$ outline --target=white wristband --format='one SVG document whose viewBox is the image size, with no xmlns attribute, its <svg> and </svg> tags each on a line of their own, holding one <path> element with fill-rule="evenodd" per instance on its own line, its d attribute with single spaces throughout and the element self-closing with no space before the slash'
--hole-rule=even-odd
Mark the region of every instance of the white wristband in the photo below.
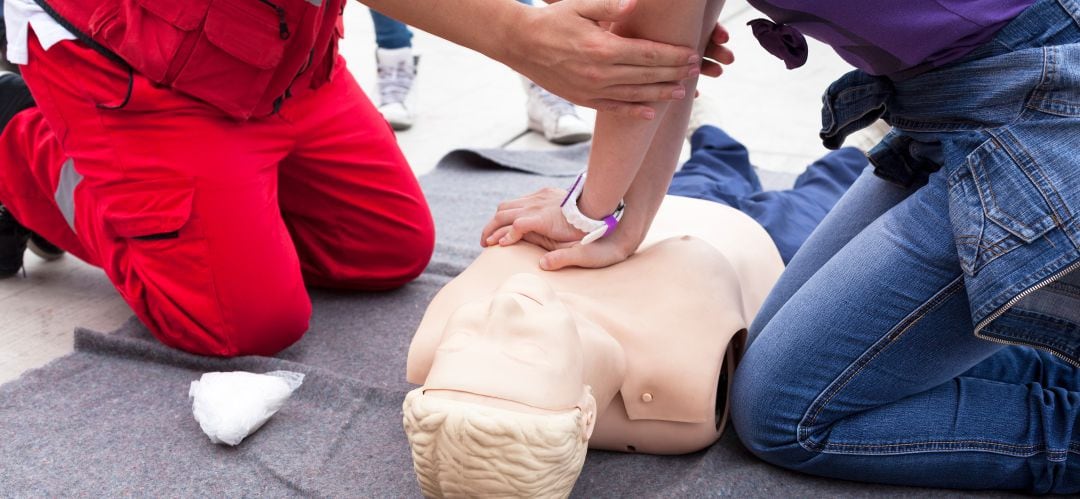
<svg viewBox="0 0 1080 499">
<path fill-rule="evenodd" d="M 581 244 L 588 244 L 608 235 L 616 229 L 624 211 L 625 205 L 621 200 L 615 212 L 601 220 L 596 220 L 588 217 L 581 212 L 578 206 L 578 201 L 583 192 L 586 177 L 586 173 L 582 173 L 578 177 L 562 204 L 562 212 L 568 223 L 587 235 L 582 239 Z"/>
</svg>

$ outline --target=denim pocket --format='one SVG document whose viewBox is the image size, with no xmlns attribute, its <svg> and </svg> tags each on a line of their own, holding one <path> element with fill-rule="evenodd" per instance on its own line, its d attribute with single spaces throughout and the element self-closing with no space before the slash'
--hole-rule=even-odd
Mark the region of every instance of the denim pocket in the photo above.
<svg viewBox="0 0 1080 499">
<path fill-rule="evenodd" d="M 1043 78 L 1038 86 L 1032 94 L 1027 107 L 1042 112 L 1065 117 L 1080 117 L 1080 43 L 1076 44 L 1044 47 L 1044 65 Z"/>
<path fill-rule="evenodd" d="M 948 178 L 948 205 L 950 222 L 953 228 L 955 243 L 962 269 L 969 275 L 974 275 L 982 236 L 984 220 L 982 205 L 970 170 L 966 164 L 955 170 Z"/>
<path fill-rule="evenodd" d="M 985 142 L 968 156 L 966 162 L 949 175 L 949 213 L 961 266 L 967 274 L 973 276 L 988 263 L 1024 244 L 1034 241 L 1056 226 L 1054 219 L 1041 191 L 1029 178 L 1025 171 L 1015 160 L 1016 156 L 995 138 Z"/>
</svg>

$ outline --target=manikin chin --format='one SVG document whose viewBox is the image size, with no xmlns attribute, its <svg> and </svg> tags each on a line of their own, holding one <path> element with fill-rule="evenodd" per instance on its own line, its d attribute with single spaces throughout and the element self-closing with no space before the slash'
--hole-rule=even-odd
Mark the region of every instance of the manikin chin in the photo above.
<svg viewBox="0 0 1080 499">
<path fill-rule="evenodd" d="M 408 356 L 408 381 L 422 386 L 408 394 L 404 403 L 404 422 L 422 492 L 428 496 L 568 496 L 580 472 L 588 448 L 656 454 L 679 454 L 700 450 L 717 441 L 726 423 L 728 389 L 743 333 L 783 268 L 778 252 L 766 232 L 755 221 L 733 209 L 706 201 L 667 197 L 639 251 L 625 262 L 605 269 L 544 272 L 536 266 L 544 250 L 527 244 L 487 249 L 463 273 L 442 289 L 430 304 L 414 338 Z"/>
</svg>

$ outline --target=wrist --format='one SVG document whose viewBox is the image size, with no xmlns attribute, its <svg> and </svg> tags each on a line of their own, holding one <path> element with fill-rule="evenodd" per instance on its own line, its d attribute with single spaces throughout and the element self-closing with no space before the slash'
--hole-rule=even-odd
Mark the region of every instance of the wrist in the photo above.
<svg viewBox="0 0 1080 499">
<path fill-rule="evenodd" d="M 582 232 L 587 233 L 581 240 L 581 244 L 588 244 L 601 238 L 609 236 L 616 232 L 619 222 L 622 217 L 625 207 L 621 201 L 613 211 L 604 215 L 591 217 L 582 212 L 580 203 L 583 194 L 584 186 L 587 181 L 587 172 L 583 172 L 577 177 L 560 206 L 563 215 L 567 223 Z"/>
<path fill-rule="evenodd" d="M 578 207 L 585 216 L 598 220 L 613 213 L 623 202 L 621 196 L 612 197 L 609 193 L 606 193 L 604 188 L 599 185 L 590 177 L 586 177 L 582 192 L 578 201 Z M 606 190 L 610 191 L 610 187 Z"/>
<path fill-rule="evenodd" d="M 629 254 L 634 252 L 645 238 L 646 228 L 641 222 L 642 221 L 631 213 L 625 215 L 614 233 L 610 236 L 616 244 L 627 249 Z"/>
<path fill-rule="evenodd" d="M 614 212 L 618 205 L 607 207 L 597 201 L 595 196 L 589 194 L 589 189 L 585 189 L 582 193 L 578 200 L 578 207 L 582 214 L 590 218 L 598 220 L 602 219 L 606 216 Z"/>
<path fill-rule="evenodd" d="M 525 39 L 537 30 L 530 27 L 533 23 L 539 9 L 517 2 L 493 2 L 492 6 L 499 5 L 505 10 L 494 25 L 489 25 L 487 29 L 493 29 L 496 36 L 488 38 L 490 44 L 482 53 L 495 60 L 518 71 L 522 61 L 528 56 L 528 48 L 529 44 Z"/>
</svg>

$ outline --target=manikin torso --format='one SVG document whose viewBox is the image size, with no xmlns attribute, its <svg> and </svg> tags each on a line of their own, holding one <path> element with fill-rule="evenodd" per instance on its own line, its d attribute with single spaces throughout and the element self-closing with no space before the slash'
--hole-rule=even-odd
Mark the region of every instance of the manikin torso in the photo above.
<svg viewBox="0 0 1080 499">
<path fill-rule="evenodd" d="M 733 351 L 740 332 L 746 329 L 784 267 L 770 237 L 753 219 L 731 208 L 707 201 L 669 196 L 664 202 L 640 250 L 628 260 L 606 269 L 543 271 L 537 265 L 544 250 L 528 244 L 486 249 L 464 272 L 441 290 L 429 305 L 408 353 L 408 381 L 424 386 L 424 393 L 528 412 L 557 412 L 575 408 L 590 389 L 596 404 L 596 423 L 588 445 L 594 448 L 662 454 L 693 452 L 709 445 L 719 437 L 726 414 L 725 385 L 720 384 L 734 368 Z"/>
</svg>

